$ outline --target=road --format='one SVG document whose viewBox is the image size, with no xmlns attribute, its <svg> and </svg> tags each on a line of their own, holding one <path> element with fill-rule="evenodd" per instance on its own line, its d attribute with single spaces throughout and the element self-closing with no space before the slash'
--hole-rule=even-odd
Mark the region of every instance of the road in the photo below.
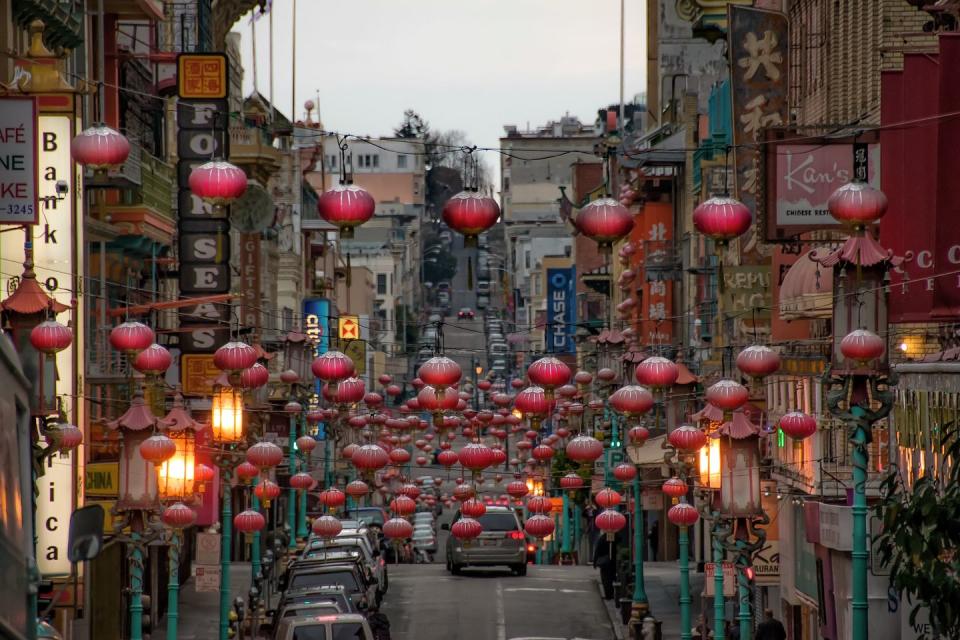
<svg viewBox="0 0 960 640">
<path fill-rule="evenodd" d="M 464 380 L 472 382 L 475 375 L 474 367 L 478 365 L 487 370 L 486 343 L 482 318 L 479 314 L 472 320 L 458 320 L 457 313 L 460 308 L 467 307 L 476 311 L 476 292 L 468 286 L 468 260 L 472 260 L 476 268 L 477 248 L 465 248 L 461 234 L 454 234 L 451 250 L 458 260 L 456 273 L 451 283 L 451 315 L 445 318 L 443 329 L 445 355 L 457 361 L 463 372 Z"/>
<path fill-rule="evenodd" d="M 391 635 L 396 640 L 447 640 L 451 638 L 467 638 L 471 640 L 570 639 L 608 640 L 614 635 L 595 584 L 595 571 L 586 567 L 530 566 L 526 577 L 512 577 L 509 572 L 496 570 L 467 570 L 463 576 L 455 577 L 447 573 L 441 563 L 430 565 L 395 565 L 390 567 L 390 587 L 383 609 L 391 621 Z"/>
</svg>

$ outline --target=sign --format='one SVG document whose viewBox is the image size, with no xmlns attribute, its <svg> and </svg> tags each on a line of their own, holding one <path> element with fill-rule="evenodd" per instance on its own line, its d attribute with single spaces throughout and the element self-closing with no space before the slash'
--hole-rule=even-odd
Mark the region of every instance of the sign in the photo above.
<svg viewBox="0 0 960 640">
<path fill-rule="evenodd" d="M 361 378 L 366 372 L 366 341 L 362 340 L 349 340 L 341 344 L 342 350 L 344 354 L 351 358 L 354 364 L 354 375 Z"/>
<path fill-rule="evenodd" d="M 103 534 L 106 536 L 111 536 L 116 534 L 114 523 L 115 519 L 112 511 L 116 504 L 117 500 L 91 500 L 87 499 L 84 506 L 95 505 L 100 505 L 104 513 Z M 123 530 L 124 533 L 130 533 L 131 529 L 128 525 Z"/>
<path fill-rule="evenodd" d="M 767 132 L 764 148 L 766 183 L 767 239 L 773 241 L 790 240 L 803 233 L 819 229 L 838 228 L 841 224 L 829 214 L 827 202 L 836 189 L 861 175 L 875 188 L 880 188 L 880 146 L 875 133 L 862 135 L 856 143 L 852 138 L 836 139 L 818 138 L 810 139 L 801 132 L 788 129 Z M 784 141 L 799 138 L 804 137 L 804 144 L 791 144 Z"/>
<path fill-rule="evenodd" d="M 760 264 L 767 261 L 761 252 L 760 244 L 765 234 L 761 231 L 764 213 L 760 197 L 763 185 L 763 172 L 761 168 L 761 148 L 765 129 L 784 126 L 788 120 L 789 38 L 789 23 L 786 15 L 780 12 L 728 4 L 730 78 L 732 107 L 734 158 L 734 180 L 737 196 L 754 215 L 754 225 L 740 240 L 741 258 L 749 263 Z"/>
<path fill-rule="evenodd" d="M 228 88 L 227 79 L 227 59 L 225 55 L 220 53 L 190 54 L 178 54 L 177 64 L 178 96 L 185 99 L 227 99 Z"/>
<path fill-rule="evenodd" d="M 220 562 L 221 548 L 221 539 L 220 534 L 212 533 L 202 533 L 198 532 L 196 535 L 195 563 L 199 565 L 216 565 Z"/>
<path fill-rule="evenodd" d="M 206 592 L 220 592 L 221 568 L 219 565 L 194 565 L 195 590 L 197 593 Z"/>
<path fill-rule="evenodd" d="M 303 325 L 314 346 L 313 357 L 316 357 L 328 351 L 330 343 L 330 325 L 331 321 L 330 314 L 331 307 L 329 299 L 323 298 L 309 298 L 303 300 Z M 314 383 L 314 396 L 311 401 L 318 405 L 321 397 L 322 382 L 317 378 Z"/>
<path fill-rule="evenodd" d="M 245 233 L 240 235 L 240 291 L 241 295 L 240 308 L 240 315 L 241 325 L 252 328 L 255 335 L 260 335 L 260 317 L 261 295 L 260 268 L 260 233 Z"/>
<path fill-rule="evenodd" d="M 37 105 L 35 97 L 5 97 L 0 99 L 0 162 L 0 224 L 37 224 L 39 219 L 38 196 L 38 168 Z"/>
<path fill-rule="evenodd" d="M 179 285 L 182 298 L 187 298 L 229 293 L 231 289 L 230 256 L 230 225 L 226 208 L 215 211 L 188 188 L 189 176 L 193 169 L 215 157 L 229 157 L 229 112 L 226 99 L 228 87 L 227 62 L 223 53 L 207 54 L 182 54 L 178 57 L 177 80 L 179 100 L 177 104 L 177 131 L 178 229 L 180 260 Z M 186 331 L 181 332 L 179 346 L 182 353 L 212 353 L 228 339 L 230 315 L 229 304 L 199 304 L 193 308 L 185 308 L 180 315 L 180 324 Z M 241 251 L 249 249 L 241 243 Z"/>
<path fill-rule="evenodd" d="M 554 354 L 575 354 L 575 345 L 574 338 L 576 327 L 576 288 L 575 267 L 568 268 L 547 268 L 547 317 L 545 335 L 547 352 Z"/>
<path fill-rule="evenodd" d="M 726 597 L 732 597 L 736 595 L 736 571 L 734 563 L 730 562 L 722 562 L 723 584 L 723 595 Z M 713 597 L 715 593 L 714 581 L 716 563 L 705 563 L 704 568 L 704 597 Z"/>
<path fill-rule="evenodd" d="M 97 462 L 87 464 L 85 468 L 84 497 L 110 497 L 117 498 L 119 489 L 119 462 Z"/>
<path fill-rule="evenodd" d="M 819 531 L 819 544 L 830 549 L 841 551 L 852 551 L 852 509 L 844 505 L 833 505 L 820 502 L 818 511 Z"/>
<path fill-rule="evenodd" d="M 360 338 L 360 326 L 358 316 L 352 315 L 341 315 L 338 324 L 339 338 L 342 340 L 356 340 Z"/>
<path fill-rule="evenodd" d="M 214 354 L 182 354 L 180 360 L 181 382 L 183 395 L 208 396 L 212 394 L 215 380 L 221 375 L 221 371 L 214 365 Z"/>
<path fill-rule="evenodd" d="M 635 253 L 633 267 L 637 272 L 637 280 L 640 294 L 637 303 L 639 325 L 638 332 L 642 344 L 657 345 L 671 342 L 673 324 L 671 320 L 673 277 L 671 271 L 674 265 L 673 222 L 673 203 L 646 203 L 643 208 L 641 215 L 637 216 L 630 239 L 640 250 Z"/>
<path fill-rule="evenodd" d="M 735 317 L 748 321 L 755 317 L 759 319 L 765 319 L 770 317 L 770 311 L 773 305 L 771 290 L 771 270 L 768 266 L 725 266 L 722 271 L 724 283 L 723 297 L 724 303 L 724 313 L 729 317 Z"/>
<path fill-rule="evenodd" d="M 756 551 L 751 560 L 755 575 L 755 584 L 779 584 L 780 578 L 780 552 L 779 517 L 772 517 L 770 522 L 765 528 L 766 535 L 763 547 Z M 778 514 L 780 505 L 777 496 L 777 486 L 775 481 L 763 480 L 761 484 L 761 504 L 764 512 L 770 514 Z"/>
<path fill-rule="evenodd" d="M 45 464 L 45 474 L 37 480 L 38 497 L 36 506 L 37 560 L 40 572 L 42 576 L 65 575 L 70 574 L 70 563 L 67 557 L 69 518 L 74 508 L 73 491 L 73 466 L 74 452 L 70 452 L 64 457 L 57 455 L 48 458 Z"/>
<path fill-rule="evenodd" d="M 644 488 L 641 492 L 641 509 L 645 511 L 662 511 L 664 508 L 664 502 L 662 489 L 657 488 Z"/>
</svg>

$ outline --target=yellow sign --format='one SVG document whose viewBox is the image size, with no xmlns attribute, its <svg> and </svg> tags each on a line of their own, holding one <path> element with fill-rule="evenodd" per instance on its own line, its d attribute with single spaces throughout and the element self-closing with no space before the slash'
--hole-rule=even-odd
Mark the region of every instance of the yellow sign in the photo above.
<svg viewBox="0 0 960 640">
<path fill-rule="evenodd" d="M 178 93 L 180 98 L 187 99 L 222 99 L 227 97 L 227 61 L 225 55 L 218 53 L 206 54 L 181 54 L 178 58 Z"/>
<path fill-rule="evenodd" d="M 358 316 L 352 315 L 341 315 L 339 319 L 338 330 L 339 328 L 339 338 L 342 340 L 360 340 L 360 328 Z"/>
<path fill-rule="evenodd" d="M 112 497 L 117 497 L 119 489 L 119 462 L 99 462 L 97 463 L 87 463 L 85 470 L 85 477 L 84 492 L 85 496 Z"/>
<path fill-rule="evenodd" d="M 362 340 L 350 340 L 342 342 L 342 349 L 345 354 L 350 357 L 354 364 L 356 376 L 362 376 L 366 371 L 366 342 Z"/>
<path fill-rule="evenodd" d="M 213 385 L 215 381 L 222 373 L 213 363 L 213 354 L 181 354 L 181 379 L 182 391 L 184 395 L 204 396 L 213 394 Z"/>
</svg>

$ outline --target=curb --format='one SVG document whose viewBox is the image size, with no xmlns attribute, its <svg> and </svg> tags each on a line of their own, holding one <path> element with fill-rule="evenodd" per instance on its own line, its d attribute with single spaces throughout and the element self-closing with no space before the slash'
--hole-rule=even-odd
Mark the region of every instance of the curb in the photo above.
<svg viewBox="0 0 960 640">
<path fill-rule="evenodd" d="M 598 577 L 594 577 L 593 581 L 597 589 L 601 604 L 606 614 L 613 632 L 613 640 L 625 640 L 626 637 L 624 628 L 619 618 L 619 614 L 610 602 L 603 598 L 603 592 L 601 583 Z"/>
</svg>

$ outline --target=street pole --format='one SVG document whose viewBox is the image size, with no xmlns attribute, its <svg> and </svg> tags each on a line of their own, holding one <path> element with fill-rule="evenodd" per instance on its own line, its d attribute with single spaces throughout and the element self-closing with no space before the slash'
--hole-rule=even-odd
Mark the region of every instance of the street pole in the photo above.
<svg viewBox="0 0 960 640">
<path fill-rule="evenodd" d="M 177 640 L 178 630 L 179 569 L 179 555 L 181 545 L 180 532 L 174 528 L 168 549 L 168 572 L 169 576 L 168 587 L 167 630 L 167 640 Z"/>
<path fill-rule="evenodd" d="M 738 616 L 741 640 L 751 640 L 752 634 L 752 624 L 750 606 L 750 587 L 745 569 L 750 565 L 750 554 L 743 540 L 737 540 L 738 555 L 737 568 L 738 596 L 739 605 Z"/>
<path fill-rule="evenodd" d="M 868 553 L 866 539 L 866 521 L 867 509 L 865 489 L 867 481 L 868 455 L 867 444 L 869 436 L 862 420 L 866 414 L 862 407 L 853 406 L 850 411 L 858 420 L 851 441 L 853 445 L 852 459 L 854 491 L 852 513 L 852 603 L 852 628 L 854 640 L 867 640 L 868 634 L 867 565 Z"/>
<path fill-rule="evenodd" d="M 691 614 L 690 610 L 692 601 L 690 593 L 689 574 L 689 539 L 687 526 L 681 526 L 679 532 L 680 597 L 679 595 L 680 610 L 681 640 L 690 640 L 692 627 Z"/>
<path fill-rule="evenodd" d="M 221 470 L 223 475 L 222 484 L 221 540 L 221 567 L 219 621 L 219 640 L 228 640 L 228 634 L 230 621 L 229 616 L 231 608 L 230 589 L 230 571 L 232 531 L 231 479 L 230 468 L 226 465 L 222 465 Z"/>
<path fill-rule="evenodd" d="M 143 578 L 143 557 L 140 545 L 140 534 L 136 531 L 131 534 L 130 566 L 131 580 L 129 613 L 130 615 L 130 640 L 142 640 L 142 621 L 143 607 L 142 600 Z"/>
<path fill-rule="evenodd" d="M 295 550 L 297 546 L 296 533 L 297 535 L 297 517 L 298 505 L 296 491 L 291 485 L 288 491 L 288 499 L 287 504 L 289 533 L 288 550 Z M 289 475 L 292 477 L 296 472 L 296 455 L 295 446 L 297 426 L 297 419 L 295 415 L 291 415 L 289 419 L 288 438 L 288 461 Z"/>
<path fill-rule="evenodd" d="M 724 623 L 725 619 L 724 579 L 722 566 L 724 554 L 719 533 L 719 514 L 714 516 L 714 525 L 712 529 L 712 538 L 714 561 L 714 632 L 715 640 L 725 640 L 725 635 Z"/>
<path fill-rule="evenodd" d="M 563 528 L 562 535 L 561 558 L 561 562 L 565 562 L 571 551 L 570 511 L 568 495 L 565 490 L 562 494 L 562 514 Z"/>
<path fill-rule="evenodd" d="M 645 530 L 645 524 L 641 502 L 641 488 L 640 471 L 639 466 L 633 479 L 634 511 L 633 515 L 634 521 L 634 589 L 632 598 L 631 626 L 634 630 L 635 637 L 639 638 L 639 632 L 642 621 L 649 612 L 649 604 L 648 597 L 645 591 L 644 568 L 644 551 L 643 538 Z"/>
<path fill-rule="evenodd" d="M 306 540 L 308 533 L 306 522 L 307 496 L 307 491 L 299 491 L 299 510 L 297 534 L 298 538 Z M 307 429 L 305 413 L 301 412 L 299 415 L 300 425 L 300 433 L 306 435 Z M 306 460 L 298 461 L 302 471 L 307 468 Z M 305 451 L 304 458 L 308 455 Z"/>
<path fill-rule="evenodd" d="M 261 541 L 261 535 L 260 530 L 255 530 L 252 535 L 251 550 L 251 584 L 255 584 L 257 577 L 261 571 L 261 555 L 260 551 Z M 260 480 L 259 476 L 253 477 L 251 488 L 251 508 L 256 511 L 260 511 L 260 502 L 256 492 L 256 488 Z"/>
</svg>

